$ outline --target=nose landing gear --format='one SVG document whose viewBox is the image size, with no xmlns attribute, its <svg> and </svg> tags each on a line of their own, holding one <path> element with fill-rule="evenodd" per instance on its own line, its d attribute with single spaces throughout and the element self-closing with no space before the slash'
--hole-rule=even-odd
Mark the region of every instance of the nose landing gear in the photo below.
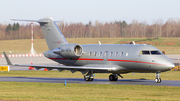
<svg viewBox="0 0 180 101">
<path fill-rule="evenodd" d="M 158 72 L 157 71 L 156 76 L 155 82 L 157 83 L 161 83 L 160 72 Z"/>
</svg>

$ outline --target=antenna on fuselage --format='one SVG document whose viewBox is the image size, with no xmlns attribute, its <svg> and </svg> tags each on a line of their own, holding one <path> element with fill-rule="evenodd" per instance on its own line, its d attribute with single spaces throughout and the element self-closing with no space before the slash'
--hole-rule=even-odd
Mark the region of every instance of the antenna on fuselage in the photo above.
<svg viewBox="0 0 180 101">
<path fill-rule="evenodd" d="M 98 41 L 99 45 L 101 45 L 101 43 L 102 42 Z"/>
<path fill-rule="evenodd" d="M 136 44 L 133 40 L 132 42 L 128 43 L 131 44 L 135 45 Z"/>
</svg>

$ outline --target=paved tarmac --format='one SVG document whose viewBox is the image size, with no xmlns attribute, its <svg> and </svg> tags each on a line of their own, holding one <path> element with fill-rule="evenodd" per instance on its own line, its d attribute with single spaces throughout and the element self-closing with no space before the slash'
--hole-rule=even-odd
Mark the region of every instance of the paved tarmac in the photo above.
<svg viewBox="0 0 180 101">
<path fill-rule="evenodd" d="M 133 79 L 121 79 L 117 81 L 110 81 L 107 79 L 94 79 L 94 81 L 90 81 L 86 82 L 83 78 L 52 78 L 36 77 L 0 77 L 0 81 L 6 81 L 10 82 L 8 81 L 19 82 L 36 82 L 53 83 L 65 83 L 65 79 L 67 84 L 69 83 L 86 84 L 113 84 L 130 85 L 146 85 L 163 86 L 180 86 L 180 81 L 168 80 L 162 80 L 162 82 L 160 83 L 155 83 L 155 81 L 153 80 L 149 80 Z"/>
<path fill-rule="evenodd" d="M 82 78 L 49 78 L 31 77 L 0 77 L 0 81 L 6 81 L 23 82 L 38 82 L 55 83 L 64 83 L 66 79 L 67 84 L 68 83 L 72 83 L 85 84 L 122 84 L 127 85 L 125 84 L 132 85 L 148 85 L 165 86 L 180 86 L 180 81 L 166 80 L 162 80 L 162 82 L 160 83 L 155 83 L 155 81 L 154 80 L 150 80 L 132 79 L 120 79 L 116 82 L 111 82 L 107 79 L 97 79 L 95 78 L 93 82 L 87 82 Z M 51 65 L 57 65 L 59 64 L 51 60 L 44 57 L 10 57 L 11 62 L 14 64 L 31 64 L 31 60 L 33 64 Z M 180 55 L 167 55 L 174 63 L 179 64 L 180 64 Z M 28 67 L 11 67 L 11 70 L 28 70 Z M 0 58 L 0 65 L 6 65 L 6 61 L 5 58 Z"/>
</svg>

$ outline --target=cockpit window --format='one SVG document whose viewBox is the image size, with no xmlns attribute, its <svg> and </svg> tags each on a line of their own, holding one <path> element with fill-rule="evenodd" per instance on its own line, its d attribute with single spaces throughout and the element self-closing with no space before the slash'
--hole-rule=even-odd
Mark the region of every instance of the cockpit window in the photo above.
<svg viewBox="0 0 180 101">
<path fill-rule="evenodd" d="M 142 51 L 142 54 L 145 55 L 150 55 L 150 52 L 148 51 Z"/>
<path fill-rule="evenodd" d="M 151 51 L 151 54 L 154 55 L 160 55 L 162 54 L 158 51 Z"/>
<path fill-rule="evenodd" d="M 143 55 L 162 55 L 162 53 L 160 51 L 156 50 L 149 50 L 151 51 L 147 50 L 142 50 L 140 54 Z"/>
</svg>

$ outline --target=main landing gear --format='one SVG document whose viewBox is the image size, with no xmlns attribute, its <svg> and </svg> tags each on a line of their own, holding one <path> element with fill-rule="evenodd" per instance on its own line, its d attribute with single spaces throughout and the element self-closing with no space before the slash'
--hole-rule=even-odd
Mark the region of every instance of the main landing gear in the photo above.
<svg viewBox="0 0 180 101">
<path fill-rule="evenodd" d="M 87 81 L 93 81 L 94 77 L 93 75 L 93 71 L 89 71 L 84 77 L 84 80 Z"/>
<path fill-rule="evenodd" d="M 161 83 L 160 72 L 156 72 L 156 77 L 155 82 L 157 83 Z"/>
<path fill-rule="evenodd" d="M 118 76 L 121 76 L 119 77 L 123 78 L 120 74 L 116 74 L 114 73 L 110 75 L 109 78 L 110 81 L 117 81 L 118 80 Z"/>
</svg>

